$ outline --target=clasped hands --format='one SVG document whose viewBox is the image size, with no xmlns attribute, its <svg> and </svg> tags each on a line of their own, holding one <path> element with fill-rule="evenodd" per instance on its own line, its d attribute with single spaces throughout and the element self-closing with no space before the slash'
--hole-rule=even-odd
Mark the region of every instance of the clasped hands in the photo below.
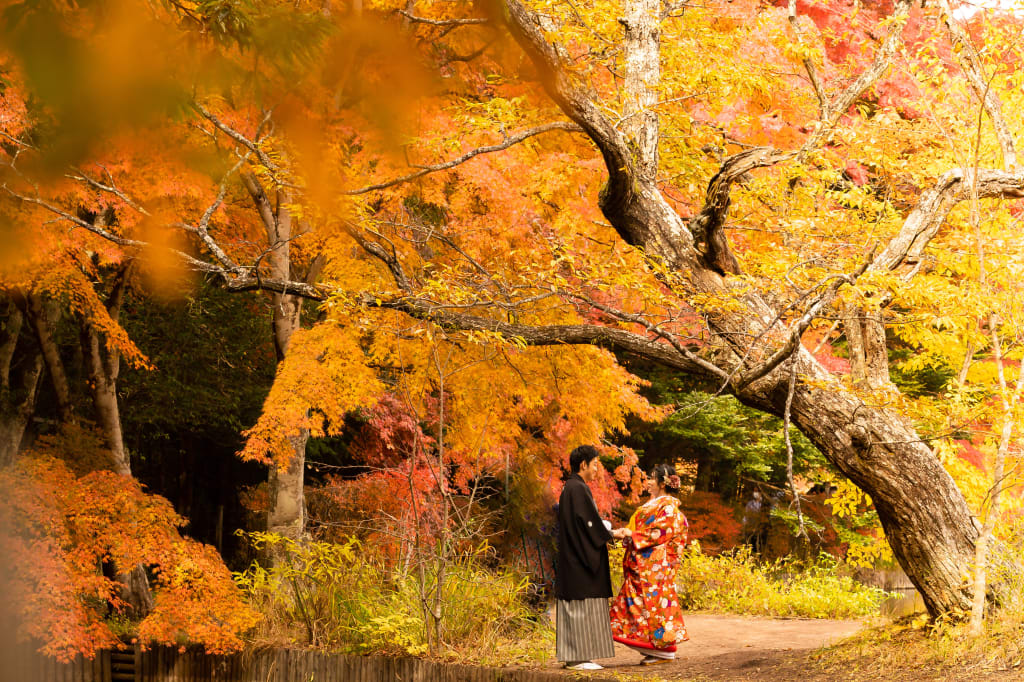
<svg viewBox="0 0 1024 682">
<path fill-rule="evenodd" d="M 627 527 L 622 527 L 611 531 L 612 536 L 614 539 L 621 540 L 631 536 L 631 530 Z"/>
</svg>

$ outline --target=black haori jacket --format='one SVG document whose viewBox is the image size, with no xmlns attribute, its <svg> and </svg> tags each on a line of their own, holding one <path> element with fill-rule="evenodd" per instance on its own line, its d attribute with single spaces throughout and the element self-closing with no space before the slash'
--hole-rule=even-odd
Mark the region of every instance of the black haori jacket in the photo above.
<svg viewBox="0 0 1024 682">
<path fill-rule="evenodd" d="M 572 474 L 566 482 L 560 497 L 558 512 L 558 554 L 556 572 L 556 597 L 561 600 L 579 600 L 612 596 L 607 542 L 613 537 L 602 521 L 588 485 L 578 474 Z"/>
</svg>

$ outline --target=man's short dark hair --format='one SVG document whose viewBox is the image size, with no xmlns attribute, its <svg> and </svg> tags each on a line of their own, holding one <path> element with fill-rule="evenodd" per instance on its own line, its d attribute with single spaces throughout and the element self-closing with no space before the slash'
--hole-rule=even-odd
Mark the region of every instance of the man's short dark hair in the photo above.
<svg viewBox="0 0 1024 682">
<path fill-rule="evenodd" d="M 587 463 L 600 456 L 595 447 L 588 445 L 581 445 L 571 451 L 569 461 L 572 474 L 578 473 L 582 464 Z"/>
</svg>

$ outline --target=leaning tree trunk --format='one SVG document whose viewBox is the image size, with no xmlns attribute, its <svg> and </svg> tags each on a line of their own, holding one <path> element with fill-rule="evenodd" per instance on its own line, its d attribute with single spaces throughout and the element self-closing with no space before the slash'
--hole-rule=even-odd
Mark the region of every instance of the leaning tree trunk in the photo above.
<svg viewBox="0 0 1024 682">
<path fill-rule="evenodd" d="M 965 574 L 972 563 L 977 532 L 962 493 L 936 457 L 904 419 L 891 411 L 871 407 L 845 390 L 802 348 L 797 363 L 798 378 L 792 405 L 792 419 L 800 429 L 844 475 L 871 497 L 895 557 L 922 595 L 931 615 L 967 609 L 971 600 Z M 787 372 L 777 371 L 736 394 L 743 403 L 782 415 L 787 391 Z"/>
<path fill-rule="evenodd" d="M 89 319 L 82 317 L 80 321 L 81 341 L 84 361 L 89 381 L 90 392 L 98 424 L 111 455 L 113 471 L 122 475 L 131 476 L 130 458 L 124 443 L 117 391 L 117 385 L 120 369 L 120 352 L 106 343 L 101 333 Z M 119 321 L 120 313 L 128 285 L 131 261 L 116 272 L 106 304 L 109 316 L 115 322 Z"/>
<path fill-rule="evenodd" d="M 795 352 L 797 379 L 792 402 L 792 419 L 830 462 L 872 498 L 896 558 L 920 592 L 931 615 L 969 608 L 970 601 L 964 578 L 977 536 L 965 499 L 943 467 L 906 419 L 891 411 L 870 406 L 836 380 L 800 345 L 800 336 L 816 313 L 832 301 L 825 296 L 790 329 L 764 300 L 737 281 L 738 263 L 729 250 L 724 228 L 731 184 L 745 172 L 787 158 L 772 148 L 752 148 L 727 159 L 708 187 L 705 205 L 697 216 L 686 223 L 662 195 L 650 170 L 656 158 L 648 141 L 657 135 L 657 115 L 633 115 L 620 125 L 605 114 L 598 95 L 574 77 L 565 51 L 549 40 L 557 31 L 551 20 L 530 10 L 516 0 L 505 0 L 504 16 L 514 36 L 538 67 L 545 88 L 560 109 L 588 135 L 602 154 L 609 177 L 600 197 L 601 209 L 620 237 L 677 273 L 690 295 L 734 300 L 737 305 L 700 308 L 717 351 L 715 371 L 743 403 L 782 415 L 789 389 L 789 359 Z M 658 29 L 660 4 L 655 0 L 628 0 L 626 11 L 626 68 L 640 71 L 626 75 L 626 102 L 646 102 L 649 89 L 657 87 Z M 883 73 L 898 43 L 902 24 L 896 20 L 870 69 L 825 108 L 821 130 L 838 120 L 862 92 Z M 906 17 L 910 2 L 898 0 L 894 12 Z"/>
<path fill-rule="evenodd" d="M 108 346 L 95 326 L 84 317 L 81 321 L 81 332 L 83 355 L 88 376 L 91 395 L 98 423 L 112 458 L 112 467 L 115 472 L 128 477 L 132 476 L 130 457 L 124 443 L 117 391 L 117 385 L 120 369 L 120 352 Z M 121 596 L 127 603 L 131 614 L 139 619 L 154 609 L 154 601 L 145 567 L 137 564 L 129 570 L 114 577 L 121 586 Z M 118 321 L 126 292 L 132 263 L 129 262 L 116 273 L 106 306 L 111 319 Z"/>
</svg>

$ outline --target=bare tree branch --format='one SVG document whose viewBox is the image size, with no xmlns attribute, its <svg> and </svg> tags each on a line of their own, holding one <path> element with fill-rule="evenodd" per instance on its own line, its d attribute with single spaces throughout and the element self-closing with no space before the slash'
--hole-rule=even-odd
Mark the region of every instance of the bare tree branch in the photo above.
<svg viewBox="0 0 1024 682">
<path fill-rule="evenodd" d="M 681 355 L 691 362 L 703 368 L 707 376 L 714 376 L 721 380 L 728 380 L 731 376 L 726 372 L 712 363 L 702 358 L 682 344 L 677 335 L 667 332 L 658 325 L 653 324 L 643 316 L 626 312 L 578 294 L 569 294 L 574 298 L 597 310 L 623 321 L 641 325 L 652 335 L 665 341 Z"/>
<path fill-rule="evenodd" d="M 813 135 L 806 141 L 800 151 L 804 152 L 816 147 L 829 135 L 839 120 L 854 103 L 883 75 L 890 65 L 902 38 L 902 33 L 908 17 L 911 4 L 910 0 L 896 0 L 891 17 L 892 25 L 888 34 L 871 65 L 866 69 L 842 92 L 834 98 L 825 112 L 824 120 Z"/>
<path fill-rule="evenodd" d="M 833 281 L 826 289 L 807 309 L 794 325 L 790 327 L 791 331 L 785 344 L 780 348 L 767 360 L 761 364 L 741 374 L 736 382 L 740 386 L 746 386 L 767 375 L 793 354 L 801 345 L 801 339 L 803 334 L 821 310 L 831 304 L 843 284 L 853 284 L 868 268 L 874 260 L 874 249 L 863 264 L 851 275 L 836 275 L 829 277 Z"/>
<path fill-rule="evenodd" d="M 403 292 L 409 293 L 413 292 L 413 286 L 406 275 L 394 249 L 390 252 L 378 243 L 367 239 L 357 227 L 345 222 L 344 229 L 362 248 L 386 265 L 396 283 Z"/>
<path fill-rule="evenodd" d="M 147 242 L 125 238 L 84 220 L 76 215 L 70 213 L 58 206 L 40 198 L 21 194 L 13 190 L 4 183 L 0 188 L 10 196 L 21 201 L 41 206 L 66 221 L 94 233 L 115 244 L 128 247 L 139 247 L 147 245 Z"/>
<path fill-rule="evenodd" d="M 479 155 L 500 151 L 511 147 L 535 135 L 556 130 L 571 132 L 581 132 L 581 127 L 569 122 L 553 122 L 522 131 L 511 136 L 505 135 L 501 143 L 476 148 L 450 161 L 430 166 L 424 167 L 417 171 L 401 177 L 353 190 L 346 190 L 341 193 L 348 195 L 357 195 L 379 190 L 408 182 L 429 174 L 449 169 L 459 165 Z"/>
<path fill-rule="evenodd" d="M 902 263 L 911 263 L 919 260 L 931 239 L 935 236 L 949 212 L 959 203 L 969 198 L 974 178 L 974 171 L 957 168 L 947 172 L 937 180 L 935 186 L 924 192 L 917 206 L 907 217 L 898 233 L 890 241 L 875 261 L 872 270 L 893 270 Z M 1024 176 L 998 170 L 980 169 L 977 174 L 978 198 L 1024 198 Z"/>
<path fill-rule="evenodd" d="M 829 106 L 829 102 L 826 94 L 818 76 L 814 62 L 809 58 L 805 57 L 801 59 L 812 85 L 819 102 L 819 109 L 823 119 Z M 788 5 L 788 19 L 798 43 L 802 44 L 802 36 L 797 17 L 797 9 L 796 0 L 789 0 Z"/>
<path fill-rule="evenodd" d="M 329 296 L 334 290 L 300 281 L 268 278 L 255 275 L 235 276 L 221 269 L 209 271 L 223 279 L 225 290 L 232 292 L 255 291 L 266 291 L 298 296 L 304 299 L 323 302 L 327 300 Z"/>
<path fill-rule="evenodd" d="M 291 187 L 297 187 L 277 177 L 278 173 L 285 172 L 260 146 L 259 135 L 256 140 L 251 140 L 239 131 L 221 120 L 197 101 L 193 101 L 192 105 L 202 116 L 208 120 L 218 129 L 244 148 L 255 154 L 261 165 L 265 167 L 274 179 L 276 185 Z M 259 127 L 260 131 L 269 124 L 273 112 L 267 111 Z"/>
<path fill-rule="evenodd" d="M 618 349 L 701 376 L 707 376 L 714 371 L 715 376 L 720 373 L 679 353 L 670 345 L 641 335 L 614 328 L 588 324 L 566 325 L 534 325 L 505 322 L 500 320 L 470 315 L 447 313 L 427 306 L 413 299 L 401 299 L 377 302 L 369 296 L 362 296 L 362 302 L 369 307 L 379 307 L 404 312 L 415 318 L 432 322 L 447 330 L 486 332 L 497 334 L 507 339 L 518 339 L 528 345 L 540 346 L 561 345 L 596 345 Z"/>
<path fill-rule="evenodd" d="M 733 183 L 753 169 L 770 166 L 795 156 L 795 152 L 782 152 L 770 147 L 756 147 L 725 158 L 718 172 L 710 180 L 702 210 L 690 220 L 688 226 L 693 235 L 696 247 L 703 255 L 705 263 L 721 274 L 740 274 L 739 264 L 729 247 L 723 230 L 731 201 L 731 191 Z"/>
<path fill-rule="evenodd" d="M 484 17 L 476 18 L 448 19 L 432 19 L 415 15 L 408 11 L 404 10 L 398 10 L 398 13 L 404 16 L 412 23 L 418 23 L 432 26 L 443 27 L 453 27 L 469 25 L 476 25 L 489 23 L 488 19 Z"/>
<path fill-rule="evenodd" d="M 1012 173 L 1017 166 L 1014 137 L 1002 113 L 1002 105 L 997 95 L 990 87 L 990 79 L 986 78 L 980 55 L 971 37 L 953 17 L 953 12 L 947 0 L 937 0 L 942 12 L 941 19 L 949 32 L 954 54 L 958 55 L 961 66 L 973 91 L 982 104 L 992 123 L 1002 152 L 1004 169 Z"/>
<path fill-rule="evenodd" d="M 130 207 L 142 215 L 149 217 L 151 214 L 138 202 L 117 187 L 109 173 L 104 167 L 104 172 L 107 176 L 107 181 L 110 183 L 106 185 L 89 176 L 83 171 L 76 169 L 77 174 L 70 174 L 65 177 L 84 182 L 90 186 L 101 191 L 112 194 L 122 200 Z"/>
</svg>

